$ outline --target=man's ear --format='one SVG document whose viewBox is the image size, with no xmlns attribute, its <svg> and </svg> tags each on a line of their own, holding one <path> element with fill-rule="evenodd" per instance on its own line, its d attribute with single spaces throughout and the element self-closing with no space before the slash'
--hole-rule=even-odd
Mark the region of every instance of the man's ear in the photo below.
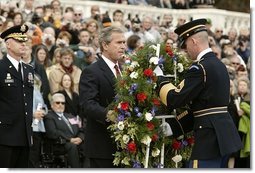
<svg viewBox="0 0 255 173">
<path fill-rule="evenodd" d="M 108 49 L 108 44 L 105 42 L 103 42 L 102 45 L 105 51 L 106 50 Z"/>
</svg>

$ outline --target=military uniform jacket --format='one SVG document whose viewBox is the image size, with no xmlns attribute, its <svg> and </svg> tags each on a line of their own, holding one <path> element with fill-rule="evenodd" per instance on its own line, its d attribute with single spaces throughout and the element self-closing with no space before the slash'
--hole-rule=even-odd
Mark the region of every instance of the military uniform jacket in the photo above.
<svg viewBox="0 0 255 173">
<path fill-rule="evenodd" d="M 224 64 L 217 58 L 213 52 L 208 52 L 197 62 L 193 63 L 189 69 L 185 78 L 175 89 L 170 89 L 167 95 L 167 106 L 172 109 L 180 107 L 189 104 L 192 112 L 218 107 L 226 107 L 229 103 L 230 84 L 227 70 Z M 242 146 L 237 130 L 227 110 L 225 113 L 220 113 L 207 115 L 194 118 L 194 131 L 195 143 L 191 157 L 191 159 L 211 159 L 228 154 L 232 153 L 240 149 Z"/>
<path fill-rule="evenodd" d="M 16 69 L 5 55 L 1 61 L 0 59 L 0 122 L 0 145 L 15 146 L 27 146 L 32 144 L 32 117 L 33 101 L 33 97 L 34 71 L 32 66 L 22 63 L 23 67 L 23 81 Z"/>
</svg>

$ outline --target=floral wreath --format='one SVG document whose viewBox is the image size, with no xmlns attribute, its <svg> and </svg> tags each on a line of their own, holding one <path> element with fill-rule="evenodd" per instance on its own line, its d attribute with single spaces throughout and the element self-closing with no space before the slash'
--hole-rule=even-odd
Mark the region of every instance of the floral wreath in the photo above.
<svg viewBox="0 0 255 173">
<path fill-rule="evenodd" d="M 117 145 L 117 150 L 114 156 L 113 164 L 121 167 L 136 168 L 148 167 L 153 168 L 172 168 L 181 167 L 184 161 L 189 159 L 194 141 L 192 134 L 187 134 L 181 139 L 176 139 L 173 137 L 165 137 L 162 131 L 161 125 L 161 121 L 156 115 L 170 113 L 160 100 L 156 92 L 156 84 L 157 78 L 154 70 L 158 65 L 165 75 L 173 76 L 172 83 L 177 84 L 183 79 L 184 75 L 191 63 L 186 57 L 185 55 L 177 50 L 165 45 L 160 45 L 146 44 L 143 49 L 139 50 L 135 55 L 131 55 L 129 60 L 126 61 L 123 67 L 122 77 L 117 79 L 116 88 L 116 97 L 113 103 L 109 105 L 109 109 L 112 110 L 109 116 L 112 122 L 112 123 L 108 128 L 110 131 L 112 137 Z M 165 148 L 164 152 L 165 154 L 163 163 L 161 163 L 162 155 L 161 157 L 163 143 Z"/>
</svg>

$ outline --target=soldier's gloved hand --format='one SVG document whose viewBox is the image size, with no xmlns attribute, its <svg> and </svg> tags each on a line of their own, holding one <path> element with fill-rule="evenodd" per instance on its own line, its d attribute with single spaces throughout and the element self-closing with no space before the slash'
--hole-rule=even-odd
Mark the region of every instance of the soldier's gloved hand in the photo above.
<svg viewBox="0 0 255 173">
<path fill-rule="evenodd" d="M 168 83 L 170 83 L 170 78 L 168 77 L 161 76 L 157 76 L 157 82 L 156 83 L 157 85 L 156 90 L 158 95 L 160 91 L 160 90 L 162 87 L 164 85 Z"/>
<path fill-rule="evenodd" d="M 172 130 L 170 126 L 167 122 L 165 122 L 160 125 L 162 129 L 163 134 L 166 136 L 172 136 L 173 134 Z"/>
</svg>

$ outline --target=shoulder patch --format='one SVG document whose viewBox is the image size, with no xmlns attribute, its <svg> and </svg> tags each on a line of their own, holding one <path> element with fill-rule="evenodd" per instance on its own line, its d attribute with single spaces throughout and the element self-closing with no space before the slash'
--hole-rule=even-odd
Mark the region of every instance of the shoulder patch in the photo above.
<svg viewBox="0 0 255 173">
<path fill-rule="evenodd" d="M 198 65 L 192 65 L 189 69 L 189 70 L 194 69 L 199 70 L 199 69 Z"/>
</svg>

